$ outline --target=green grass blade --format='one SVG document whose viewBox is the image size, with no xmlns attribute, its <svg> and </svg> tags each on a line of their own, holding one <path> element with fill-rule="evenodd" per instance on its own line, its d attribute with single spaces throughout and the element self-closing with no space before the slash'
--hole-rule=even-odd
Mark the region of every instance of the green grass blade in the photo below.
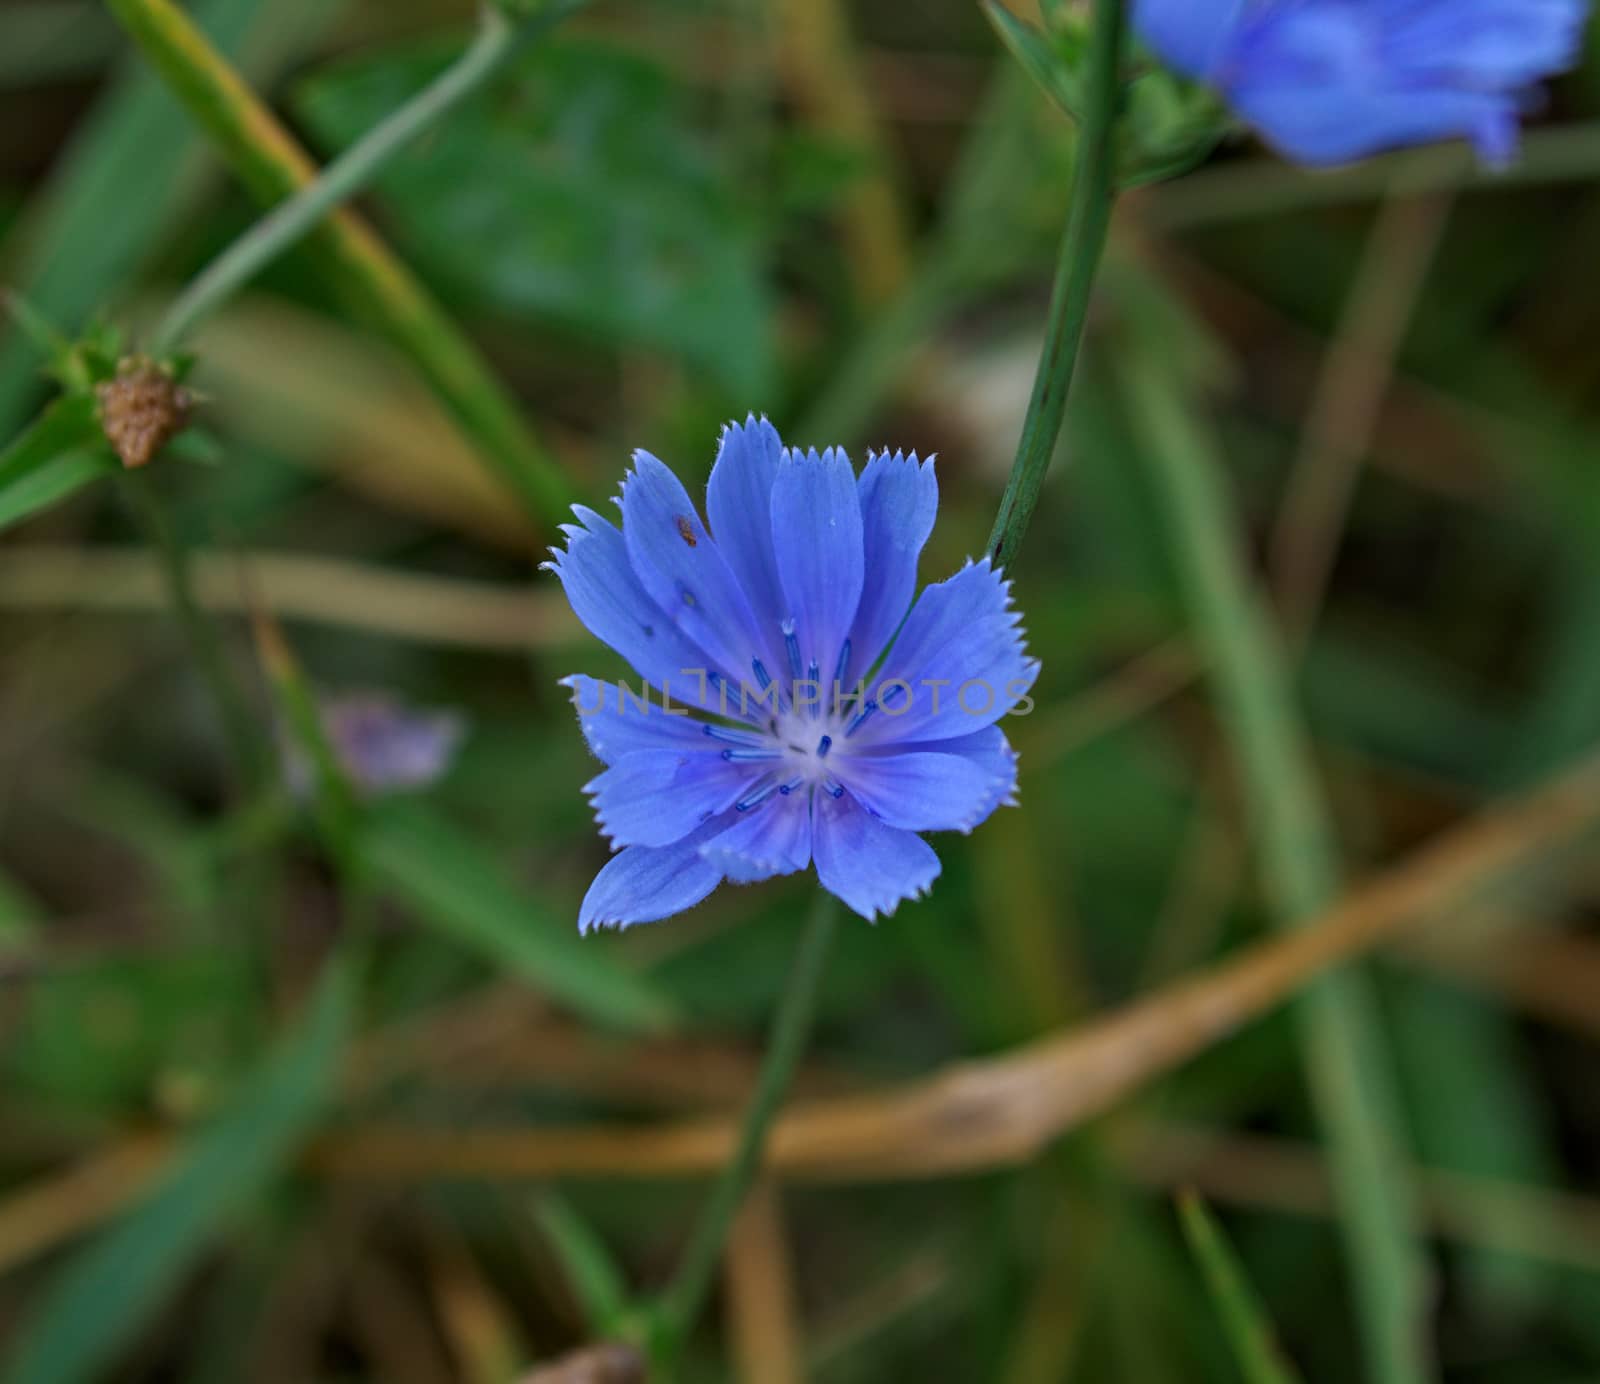
<svg viewBox="0 0 1600 1384">
<path fill-rule="evenodd" d="M 625 1281 L 617 1263 L 597 1233 L 563 1197 L 553 1191 L 541 1197 L 535 1208 L 535 1218 L 564 1270 L 570 1287 L 584 1311 L 591 1334 L 599 1340 L 614 1334 L 627 1312 L 628 1302 Z"/>
<path fill-rule="evenodd" d="M 418 803 L 395 801 L 374 812 L 364 830 L 362 846 L 375 883 L 444 935 L 525 978 L 531 985 L 588 1018 L 630 1030 L 660 1030 L 674 1017 L 671 1004 L 649 982 L 622 968 L 604 946 L 580 939 L 573 919 L 556 919 L 508 878 L 498 862 L 463 833 Z"/>
<path fill-rule="evenodd" d="M 1249 1384 L 1297 1384 L 1299 1376 L 1280 1351 L 1267 1316 L 1219 1226 L 1196 1194 L 1185 1191 L 1178 1198 L 1181 1225 L 1200 1268 L 1242 1377 Z"/>
<path fill-rule="evenodd" d="M 1340 865 L 1335 836 L 1269 616 L 1239 557 L 1247 547 L 1228 500 L 1213 442 L 1194 413 L 1172 366 L 1153 342 L 1138 342 L 1125 351 L 1120 366 L 1140 447 L 1162 504 L 1175 563 L 1239 766 L 1261 849 L 1267 891 L 1279 926 L 1296 927 L 1335 902 L 1340 888 Z M 1420 1384 L 1432 1376 L 1423 1332 L 1427 1266 L 1415 1235 L 1416 1211 L 1406 1180 L 1398 1097 L 1374 998 L 1365 975 L 1349 970 L 1328 975 L 1308 988 L 1297 1005 L 1309 1084 L 1329 1151 L 1370 1379 L 1380 1384 Z"/>
<path fill-rule="evenodd" d="M 346 960 L 330 960 L 299 1026 L 289 1033 L 238 1092 L 235 1105 L 177 1155 L 171 1171 L 153 1194 L 70 1263 L 25 1334 L 4 1376 L 8 1384 L 74 1384 L 98 1377 L 233 1214 L 274 1178 L 313 1124 L 329 1090 L 352 1015 L 356 968 Z"/>
<path fill-rule="evenodd" d="M 72 332 L 116 295 L 173 221 L 184 199 L 193 152 L 200 146 L 184 114 L 155 75 L 133 56 L 68 148 L 37 209 L 20 227 L 27 247 L 7 278 L 43 314 Z M 0 346 L 0 435 L 15 427 L 34 387 L 34 372 L 44 361 L 25 333 L 11 332 Z M 194 17 L 226 52 L 237 51 L 262 0 L 201 0 Z"/>
<path fill-rule="evenodd" d="M 95 417 L 94 402 L 86 396 L 71 396 L 57 400 L 23 433 L 0 454 L 0 531 L 54 504 L 96 480 L 117 471 Z"/>
</svg>

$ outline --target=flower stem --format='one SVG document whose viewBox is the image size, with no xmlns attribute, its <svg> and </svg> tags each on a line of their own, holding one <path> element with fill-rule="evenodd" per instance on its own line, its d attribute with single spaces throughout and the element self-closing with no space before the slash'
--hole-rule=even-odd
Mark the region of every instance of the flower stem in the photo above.
<svg viewBox="0 0 1600 1384">
<path fill-rule="evenodd" d="M 663 1295 L 661 1310 L 665 1349 L 675 1354 L 703 1306 L 734 1219 L 759 1167 L 768 1130 L 783 1101 L 808 1039 L 825 961 L 837 923 L 838 909 L 832 896 L 819 891 L 789 974 L 787 985 L 773 1024 L 757 1086 L 743 1120 L 735 1155 L 724 1167 L 697 1224 L 674 1277 Z"/>
<path fill-rule="evenodd" d="M 1122 0 L 1094 0 L 1086 105 L 1081 126 L 1076 167 L 1067 222 L 1051 298 L 1046 337 L 1017 453 L 987 548 L 998 567 L 1008 567 L 1021 544 L 1057 444 L 1086 321 L 1094 278 L 1106 239 L 1114 194 L 1114 133 L 1120 93 L 1120 62 L 1124 30 Z"/>
<path fill-rule="evenodd" d="M 174 350 L 198 322 L 314 228 L 328 213 L 367 186 L 387 160 L 479 86 L 516 50 L 519 32 L 498 9 L 484 7 L 474 39 L 454 64 L 360 139 L 309 183 L 242 234 L 185 289 L 158 324 L 152 344 L 153 353 L 164 356 Z"/>
<path fill-rule="evenodd" d="M 570 486 L 553 457 L 542 447 L 480 353 L 426 289 L 363 220 L 346 207 L 334 206 L 312 225 L 309 238 L 334 286 L 354 311 L 411 358 L 462 429 L 534 518 L 552 523 L 565 519 Z M 266 204 L 286 202 L 316 184 L 318 169 L 310 157 L 174 0 L 107 0 L 108 7 L 196 121 L 207 131 L 254 197 Z M 572 7 L 564 0 L 518 26 L 517 36 L 532 33 Z"/>
<path fill-rule="evenodd" d="M 251 792 L 260 785 L 264 764 L 257 718 L 253 716 L 229 665 L 213 622 L 201 607 L 194 593 L 186 548 L 171 523 L 148 478 L 135 472 L 124 476 L 124 493 L 144 533 L 159 558 L 168 596 L 193 658 L 213 696 L 220 724 L 243 787 Z"/>
</svg>

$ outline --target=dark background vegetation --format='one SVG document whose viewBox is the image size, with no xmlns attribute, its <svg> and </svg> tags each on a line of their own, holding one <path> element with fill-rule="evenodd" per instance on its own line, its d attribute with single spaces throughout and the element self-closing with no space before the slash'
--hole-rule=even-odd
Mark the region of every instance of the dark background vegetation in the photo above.
<svg viewBox="0 0 1600 1384">
<path fill-rule="evenodd" d="M 1043 674 L 1034 715 L 1014 723 L 1023 805 L 939 846 L 945 873 L 928 900 L 841 930 L 803 1093 L 903 1080 L 1076 1023 L 1268 930 L 1235 769 L 1199 674 L 1165 526 L 1119 376 L 1135 358 L 1173 359 L 1209 401 L 1254 559 L 1276 594 L 1350 878 L 1376 873 L 1484 802 L 1571 763 L 1600 735 L 1600 193 L 1600 52 L 1558 84 L 1516 174 L 1499 183 L 1448 157 L 1416 194 L 1414 161 L 1306 178 L 1239 138 L 1189 177 L 1122 200 L 1059 460 L 1014 576 Z M 397 159 L 359 206 L 486 352 L 580 496 L 602 508 L 637 445 L 703 484 L 723 420 L 766 411 L 790 442 L 937 451 L 943 503 L 923 574 L 936 580 L 984 545 L 1027 402 L 1071 168 L 1071 127 L 1005 58 L 969 0 L 849 6 L 838 0 L 658 0 L 590 9 Z M 408 809 L 379 880 L 378 955 L 349 1038 L 324 1123 L 415 1129 L 610 1127 L 738 1107 L 814 884 L 796 879 L 722 892 L 684 918 L 584 945 L 568 938 L 584 887 L 606 856 L 577 789 L 593 772 L 557 677 L 611 666 L 529 558 L 545 545 L 403 357 L 352 316 L 305 248 L 285 257 L 199 334 L 195 378 L 216 463 L 158 462 L 153 474 L 270 738 L 274 719 L 240 609 L 251 588 L 275 610 L 306 675 L 322 693 L 371 688 L 464 714 L 471 729 L 452 772 Z M 0 1341 L 17 1340 L 138 1187 L 144 1142 L 225 1109 L 296 1014 L 341 929 L 330 868 L 283 795 L 241 796 L 212 709 L 117 489 L 96 487 L 0 539 Z M 815 1380 L 1181 1381 L 1238 1377 L 1171 1202 L 1191 1182 L 1216 1208 L 1290 1355 L 1317 1381 L 1364 1378 L 1347 1277 L 1292 1022 L 1279 1010 L 1022 1167 L 947 1177 L 797 1182 L 763 1192 L 730 1252 L 736 1282 L 693 1345 L 694 1379 Z M 1569 1384 L 1600 1376 L 1600 872 L 1581 858 L 1528 879 L 1372 964 L 1403 1097 L 1402 1132 L 1427 1178 L 1436 1352 L 1453 1384 Z M 587 1222 L 643 1292 L 668 1274 L 703 1187 L 677 1175 L 430 1178 L 247 1172 L 261 1136 L 216 1172 L 252 1180 L 118 1350 L 115 1379 L 502 1381 L 594 1332 L 552 1221 Z M 136 329 L 258 213 L 97 4 L 0 4 L 0 248 L 4 279 L 70 332 L 98 315 Z M 195 12 L 309 146 L 326 159 L 404 99 L 460 45 L 471 10 L 446 0 L 196 0 Z M 9 326 L 0 337 L 0 436 L 13 436 L 49 397 L 32 347 Z M 106 1290 L 119 1298 L 168 1250 L 150 1244 Z M 639 1031 L 638 994 L 677 1015 L 670 1032 Z M 580 972 L 551 994 L 551 957 Z"/>
</svg>

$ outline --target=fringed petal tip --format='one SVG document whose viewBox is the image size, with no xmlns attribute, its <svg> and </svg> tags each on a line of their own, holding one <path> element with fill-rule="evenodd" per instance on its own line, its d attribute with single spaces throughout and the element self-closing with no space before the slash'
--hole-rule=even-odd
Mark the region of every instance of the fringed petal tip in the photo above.
<svg viewBox="0 0 1600 1384">
<path fill-rule="evenodd" d="M 866 456 L 868 464 L 898 464 L 907 466 L 919 471 L 936 469 L 937 453 L 931 453 L 922 458 L 915 450 L 908 453 L 901 449 L 884 449 L 868 449 Z"/>
</svg>

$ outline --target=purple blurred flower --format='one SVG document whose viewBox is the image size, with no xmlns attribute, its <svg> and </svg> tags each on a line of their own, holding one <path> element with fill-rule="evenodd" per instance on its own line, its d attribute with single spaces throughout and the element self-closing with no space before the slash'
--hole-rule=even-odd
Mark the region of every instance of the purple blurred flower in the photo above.
<svg viewBox="0 0 1600 1384">
<path fill-rule="evenodd" d="M 1485 164 L 1503 166 L 1516 155 L 1519 116 L 1539 80 L 1571 66 L 1577 60 L 1588 0 L 1136 0 L 1134 23 L 1142 37 L 1172 68 L 1212 86 L 1269 142 L 1295 161 L 1315 165 L 1343 163 L 1386 149 L 1460 137 L 1472 140 Z"/>
<path fill-rule="evenodd" d="M 326 698 L 320 704 L 323 731 L 350 784 L 366 796 L 431 785 L 449 769 L 466 730 L 462 718 L 453 712 L 411 710 L 384 693 L 370 692 Z M 285 746 L 285 775 L 293 792 L 307 794 L 315 773 L 298 747 Z"/>
<path fill-rule="evenodd" d="M 806 869 L 814 860 L 822 885 L 869 920 L 927 889 L 940 870 L 939 858 L 917 832 L 972 829 L 1013 796 L 1016 759 L 996 721 L 1025 701 L 1039 665 L 1027 657 L 1008 585 L 985 559 L 915 597 L 917 560 L 934 522 L 938 494 L 933 465 L 898 453 L 873 455 L 858 478 L 843 451 L 788 451 L 766 421 L 726 429 L 706 497 L 714 539 L 677 477 L 657 458 L 639 451 L 620 498 L 622 529 L 582 506 L 552 564 L 581 622 L 680 706 L 644 705 L 628 690 L 581 675 L 567 679 L 590 749 L 609 767 L 588 785 L 601 829 L 621 851 L 600 871 L 581 906 L 579 928 L 656 920 L 696 904 L 724 879 L 746 883 Z M 686 706 L 720 719 L 695 719 Z"/>
</svg>

